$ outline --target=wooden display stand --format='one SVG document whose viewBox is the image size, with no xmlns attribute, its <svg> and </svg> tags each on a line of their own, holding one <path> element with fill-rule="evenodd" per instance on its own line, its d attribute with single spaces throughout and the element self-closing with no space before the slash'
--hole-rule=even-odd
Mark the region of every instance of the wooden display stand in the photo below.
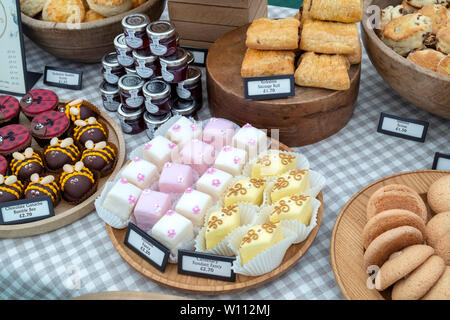
<svg viewBox="0 0 450 320">
<path fill-rule="evenodd" d="M 168 0 L 168 6 L 170 19 L 180 36 L 180 42 L 182 46 L 194 47 L 208 49 L 212 44 L 216 40 L 224 34 L 236 28 L 247 24 L 258 18 L 267 16 L 267 0 Z"/>
</svg>

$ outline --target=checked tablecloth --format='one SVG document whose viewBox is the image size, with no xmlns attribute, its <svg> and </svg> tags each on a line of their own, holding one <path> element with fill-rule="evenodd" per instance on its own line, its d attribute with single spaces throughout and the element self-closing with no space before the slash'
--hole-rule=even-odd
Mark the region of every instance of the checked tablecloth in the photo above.
<svg viewBox="0 0 450 320">
<path fill-rule="evenodd" d="M 332 137 L 312 145 L 294 149 L 307 156 L 313 168 L 327 177 L 327 187 L 323 190 L 325 205 L 323 221 L 316 239 L 304 257 L 287 273 L 264 286 L 241 293 L 211 297 L 219 299 L 344 299 L 334 278 L 330 262 L 329 249 L 331 234 L 334 223 L 342 207 L 358 190 L 376 179 L 402 171 L 431 168 L 435 151 L 450 153 L 450 121 L 432 115 L 415 107 L 396 94 L 380 77 L 364 52 L 363 56 L 360 91 L 354 115 L 346 127 Z M 94 212 L 81 220 L 53 232 L 29 238 L 0 240 L 0 299 L 68 299 L 88 293 L 121 290 L 144 291 L 178 295 L 184 294 L 156 284 L 131 268 L 117 253 L 109 239 L 103 221 Z M 98 89 L 101 80 L 100 65 L 90 65 L 78 64 L 58 59 L 40 49 L 26 38 L 26 54 L 29 71 L 43 72 L 45 65 L 83 70 L 83 91 L 73 91 L 51 87 L 61 98 L 69 99 L 81 97 L 101 107 L 101 99 Z M 380 112 L 429 121 L 430 125 L 425 143 L 420 143 L 376 133 Z M 143 133 L 137 136 L 126 135 L 127 153 L 148 140 Z M 269 6 L 269 17 L 277 18 L 293 16 L 297 10 Z M 206 102 L 198 117 L 202 119 L 208 118 L 210 114 Z M 35 87 L 44 87 L 41 79 Z M 118 121 L 117 115 L 110 113 L 112 117 Z M 189 296 L 193 298 L 205 298 L 202 296 Z"/>
</svg>

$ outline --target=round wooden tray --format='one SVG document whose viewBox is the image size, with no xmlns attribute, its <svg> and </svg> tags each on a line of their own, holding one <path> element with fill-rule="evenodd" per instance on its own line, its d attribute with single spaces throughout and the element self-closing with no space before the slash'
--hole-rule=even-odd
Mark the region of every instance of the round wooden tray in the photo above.
<svg viewBox="0 0 450 320">
<path fill-rule="evenodd" d="M 306 240 L 298 244 L 293 245 L 288 249 L 280 266 L 271 272 L 260 276 L 253 277 L 236 274 L 236 282 L 229 282 L 196 277 L 178 274 L 177 269 L 177 264 L 168 264 L 164 273 L 159 271 L 123 244 L 127 229 L 116 229 L 106 225 L 107 231 L 114 246 L 124 260 L 140 273 L 152 280 L 158 283 L 177 290 L 188 293 L 211 295 L 226 294 L 235 292 L 248 290 L 264 284 L 280 276 L 292 267 L 304 255 L 311 245 L 317 235 L 323 216 L 323 196 L 321 192 L 317 198 L 322 203 L 317 216 L 317 225 L 312 231 Z M 280 143 L 280 149 L 286 151 L 293 151 Z"/>
<path fill-rule="evenodd" d="M 418 192 L 426 203 L 426 194 L 431 184 L 441 177 L 450 173 L 450 171 L 421 170 L 400 173 L 380 179 L 363 188 L 349 200 L 340 213 L 335 223 L 331 239 L 330 247 L 331 263 L 336 280 L 345 298 L 351 300 L 375 300 L 390 299 L 390 290 L 386 290 L 382 292 L 372 289 L 367 288 L 366 283 L 369 276 L 365 271 L 363 264 L 363 257 L 364 249 L 362 243 L 362 231 L 367 221 L 366 216 L 366 206 L 370 197 L 375 191 L 383 186 L 390 184 L 403 184 L 411 187 Z M 433 213 L 427 204 L 429 219 Z"/>
<path fill-rule="evenodd" d="M 245 42 L 247 25 L 227 33 L 211 46 L 207 58 L 207 79 L 209 106 L 213 115 L 217 117 L 226 118 L 240 125 L 250 123 L 261 129 L 279 129 L 279 140 L 283 143 L 290 146 L 301 146 L 311 144 L 324 139 L 336 133 L 346 125 L 352 116 L 359 90 L 361 64 L 353 65 L 349 71 L 351 86 L 349 90 L 339 91 L 295 86 L 295 96 L 290 98 L 258 101 L 246 100 L 244 96 L 244 88 L 240 70 L 246 50 Z"/>
<path fill-rule="evenodd" d="M 13 238 L 26 237 L 49 232 L 58 229 L 74 222 L 82 218 L 94 210 L 94 201 L 100 194 L 104 184 L 108 181 L 109 176 L 99 179 L 98 188 L 96 192 L 82 203 L 75 206 L 70 204 L 63 200 L 55 207 L 55 216 L 38 221 L 23 224 L 9 225 L 0 225 L 0 238 Z M 109 175 L 112 177 L 116 175 L 121 168 L 125 158 L 126 150 L 124 137 L 120 127 L 114 120 L 101 110 L 99 119 L 104 122 L 107 126 L 109 133 L 108 141 L 114 143 L 118 148 L 117 162 L 114 171 Z M 27 126 L 30 122 L 22 113 L 20 116 L 20 123 Z M 32 146 L 41 149 L 33 139 Z M 63 101 L 59 104 L 65 104 Z"/>
</svg>

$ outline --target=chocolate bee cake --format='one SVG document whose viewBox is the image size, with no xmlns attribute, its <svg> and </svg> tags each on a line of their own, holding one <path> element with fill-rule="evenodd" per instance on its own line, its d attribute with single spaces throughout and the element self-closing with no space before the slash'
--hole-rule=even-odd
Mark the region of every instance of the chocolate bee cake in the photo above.
<svg viewBox="0 0 450 320">
<path fill-rule="evenodd" d="M 78 162 L 74 165 L 67 164 L 63 166 L 63 172 L 60 178 L 60 183 L 62 194 L 63 199 L 69 202 L 74 203 L 78 203 L 84 200 L 96 190 L 96 179 L 92 171 L 85 167 L 84 166 L 83 162 Z"/>
<path fill-rule="evenodd" d="M 22 196 L 24 189 L 24 184 L 13 175 L 11 176 L 6 176 L 0 175 L 0 202 L 6 202 L 19 200 Z"/>
<path fill-rule="evenodd" d="M 86 120 L 75 120 L 75 127 L 73 131 L 73 135 L 76 142 L 83 146 L 84 146 L 87 141 L 92 140 L 95 144 L 102 141 L 106 141 L 108 135 L 106 129 L 102 124 L 98 122 L 96 118 L 91 117 Z"/>
<path fill-rule="evenodd" d="M 76 99 L 69 103 L 65 106 L 60 109 L 60 111 L 64 112 L 69 119 L 73 122 L 77 120 L 85 120 L 91 117 L 96 117 L 98 116 L 95 111 L 93 111 L 90 106 L 89 108 L 89 104 L 81 99 Z"/>
<path fill-rule="evenodd" d="M 31 181 L 25 190 L 25 199 L 31 199 L 38 198 L 44 196 L 50 196 L 53 204 L 55 207 L 61 199 L 60 187 L 59 186 L 53 175 L 45 176 L 47 177 L 38 177 L 40 176 L 36 173 L 30 176 Z"/>
<path fill-rule="evenodd" d="M 32 174 L 36 173 L 39 174 L 44 171 L 44 166 L 42 158 L 40 154 L 35 151 L 32 147 L 28 147 L 23 153 L 15 152 L 13 153 L 13 157 L 10 163 L 10 167 L 12 174 L 16 176 L 19 180 L 24 181 L 29 180 Z"/>
<path fill-rule="evenodd" d="M 54 171 L 62 169 L 65 164 L 73 164 L 79 160 L 81 153 L 78 147 L 74 144 L 74 140 L 72 138 L 68 138 L 61 140 L 56 137 L 50 140 L 50 145 L 45 148 L 44 152 L 44 156 L 46 163 L 48 169 Z"/>
<path fill-rule="evenodd" d="M 92 170 L 97 171 L 103 175 L 103 174 L 107 173 L 113 169 L 117 153 L 115 148 L 110 144 L 104 141 L 102 141 L 96 144 L 92 141 L 88 140 L 85 145 L 86 149 L 82 152 L 81 160 L 88 169 Z"/>
</svg>

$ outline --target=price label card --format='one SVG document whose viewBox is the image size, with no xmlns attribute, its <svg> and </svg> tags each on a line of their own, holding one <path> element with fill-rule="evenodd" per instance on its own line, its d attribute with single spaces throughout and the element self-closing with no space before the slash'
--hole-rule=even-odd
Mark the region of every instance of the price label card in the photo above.
<svg viewBox="0 0 450 320">
<path fill-rule="evenodd" d="M 50 196 L 46 196 L 33 199 L 27 199 L 15 201 L 0 203 L 0 224 L 4 225 L 21 224 L 40 220 L 48 218 L 54 216 L 54 210 L 52 202 Z"/>
<path fill-rule="evenodd" d="M 377 131 L 381 133 L 410 140 L 420 142 L 424 142 L 425 140 L 429 124 L 427 121 L 418 120 L 405 118 L 387 114 L 385 113 L 381 113 Z"/>
<path fill-rule="evenodd" d="M 206 49 L 198 48 L 183 46 L 181 46 L 185 49 L 191 52 L 194 56 L 194 60 L 193 64 L 199 66 L 203 67 L 206 66 L 206 60 L 208 52 L 208 50 Z"/>
<path fill-rule="evenodd" d="M 51 86 L 59 87 L 68 89 L 77 90 L 82 90 L 82 77 L 83 73 L 82 71 L 74 70 L 63 68 L 59 68 L 46 66 L 44 73 L 44 84 Z"/>
<path fill-rule="evenodd" d="M 434 159 L 432 167 L 433 170 L 445 170 L 450 171 L 450 154 L 445 154 L 437 152 L 438 153 L 435 153 Z"/>
<path fill-rule="evenodd" d="M 128 226 L 128 227 L 124 242 L 126 246 L 136 253 L 152 265 L 162 272 L 164 272 L 167 265 L 168 259 L 170 254 L 170 250 L 135 225 L 131 223 Z"/>
<path fill-rule="evenodd" d="M 244 93 L 246 99 L 255 100 L 267 100 L 272 99 L 285 98 L 290 97 L 295 95 L 294 75 L 289 75 L 274 76 L 266 77 L 262 77 L 244 78 Z"/>
<path fill-rule="evenodd" d="M 232 268 L 233 263 L 235 259 L 234 257 L 230 257 L 184 250 L 178 250 L 178 273 L 183 274 L 207 278 L 232 282 L 235 282 L 236 276 Z"/>
</svg>

